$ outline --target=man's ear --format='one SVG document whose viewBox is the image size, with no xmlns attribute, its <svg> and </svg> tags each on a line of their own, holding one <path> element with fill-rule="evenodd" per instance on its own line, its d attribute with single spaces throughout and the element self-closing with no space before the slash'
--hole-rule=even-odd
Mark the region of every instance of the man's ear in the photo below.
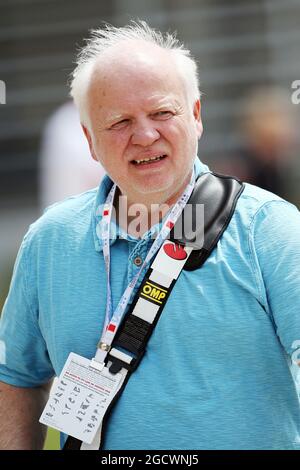
<svg viewBox="0 0 300 470">
<path fill-rule="evenodd" d="M 89 147 L 92 158 L 96 161 L 98 161 L 98 160 L 94 151 L 93 143 L 91 134 L 87 127 L 82 124 L 81 123 L 82 128 L 88 142 Z"/>
<path fill-rule="evenodd" d="M 193 113 L 196 123 L 196 129 L 198 138 L 200 139 L 202 135 L 203 129 L 203 127 L 201 117 L 201 103 L 199 98 L 194 104 Z"/>
</svg>

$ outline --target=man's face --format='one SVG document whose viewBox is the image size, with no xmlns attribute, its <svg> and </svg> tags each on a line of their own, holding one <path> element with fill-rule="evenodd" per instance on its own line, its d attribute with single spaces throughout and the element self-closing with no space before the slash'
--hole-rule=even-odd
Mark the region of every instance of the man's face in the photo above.
<svg viewBox="0 0 300 470">
<path fill-rule="evenodd" d="M 127 196 L 130 202 L 150 203 L 173 202 L 188 183 L 197 149 L 197 141 L 202 131 L 200 116 L 200 103 L 196 102 L 193 109 L 188 103 L 183 82 L 171 60 L 158 49 L 154 54 L 153 49 L 148 52 L 139 50 L 127 55 L 128 59 L 113 56 L 106 67 L 101 64 L 101 72 L 95 69 L 88 93 L 91 128 L 89 132 L 85 129 L 90 145 L 93 158 L 99 160 L 111 178 Z"/>
</svg>

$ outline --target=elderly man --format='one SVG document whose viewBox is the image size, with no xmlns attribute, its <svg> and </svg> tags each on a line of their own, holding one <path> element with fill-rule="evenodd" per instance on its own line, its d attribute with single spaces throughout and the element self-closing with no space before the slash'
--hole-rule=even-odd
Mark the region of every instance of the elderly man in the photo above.
<svg viewBox="0 0 300 470">
<path fill-rule="evenodd" d="M 190 197 L 196 181 L 210 172 L 197 158 L 197 142 L 202 132 L 196 66 L 189 53 L 171 36 L 164 37 L 141 22 L 122 28 L 109 27 L 95 31 L 80 54 L 72 82 L 72 95 L 79 109 L 83 128 L 93 158 L 102 164 L 108 175 L 97 190 L 92 190 L 54 205 L 28 230 L 18 255 L 11 286 L 2 317 L 1 337 L 4 360 L 0 367 L 1 447 L 7 449 L 40 449 L 43 444 L 43 432 L 38 423 L 48 394 L 48 385 L 54 376 L 61 376 L 40 420 L 63 431 L 62 444 L 67 440 L 66 448 L 96 448 L 115 449 L 300 449 L 300 408 L 296 385 L 296 372 L 300 346 L 300 300 L 298 291 L 300 274 L 300 218 L 297 208 L 273 194 L 246 184 L 231 212 L 226 230 L 218 234 L 219 240 L 201 268 L 183 269 L 170 281 L 157 259 L 167 236 Z M 135 318 L 150 320 L 149 298 L 152 306 L 169 294 L 158 322 L 153 321 L 151 337 L 147 338 L 147 351 L 127 378 L 128 365 L 137 358 L 129 356 L 130 340 L 127 348 L 112 348 L 114 337 L 151 263 L 158 277 L 148 279 L 137 305 L 146 305 Z M 169 243 L 168 251 L 175 264 L 186 257 L 186 249 Z M 92 400 L 93 409 L 86 427 L 80 429 Z M 138 224 L 133 223 L 133 207 L 142 213 Z M 126 199 L 126 214 L 124 207 L 121 197 Z M 99 413 L 105 416 L 101 425 Z M 151 299 L 153 285 L 157 289 Z M 136 326 L 139 335 L 143 327 Z"/>
</svg>

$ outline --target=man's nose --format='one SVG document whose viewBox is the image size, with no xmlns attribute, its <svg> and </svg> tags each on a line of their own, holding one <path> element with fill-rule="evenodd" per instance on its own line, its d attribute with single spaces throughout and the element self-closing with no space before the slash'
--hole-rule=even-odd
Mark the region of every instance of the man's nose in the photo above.
<svg viewBox="0 0 300 470">
<path fill-rule="evenodd" d="M 140 145 L 145 147 L 150 145 L 160 138 L 160 134 L 158 131 L 151 122 L 143 122 L 145 123 L 136 124 L 133 129 L 132 137 L 131 138 L 132 144 L 136 145 Z"/>
</svg>

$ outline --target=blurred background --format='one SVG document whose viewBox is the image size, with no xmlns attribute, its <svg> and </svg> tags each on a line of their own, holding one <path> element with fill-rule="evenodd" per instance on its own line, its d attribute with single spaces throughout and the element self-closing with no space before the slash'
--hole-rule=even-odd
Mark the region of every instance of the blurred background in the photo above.
<svg viewBox="0 0 300 470">
<path fill-rule="evenodd" d="M 80 129 L 76 111 L 68 98 L 68 78 L 73 68 L 76 51 L 83 43 L 89 29 L 98 27 L 102 20 L 123 26 L 133 18 L 145 19 L 152 26 L 164 31 L 177 31 L 179 37 L 191 50 L 199 65 L 204 133 L 199 146 L 199 157 L 215 171 L 231 174 L 275 192 L 299 206 L 300 202 L 300 136 L 298 131 L 300 106 L 292 103 L 292 83 L 300 77 L 300 0 L 164 0 L 0 0 L 0 79 L 6 83 L 6 104 L 0 104 L 0 311 L 7 292 L 13 264 L 20 242 L 30 223 L 36 219 L 47 205 L 98 184 L 104 172 L 90 157 Z"/>
</svg>

